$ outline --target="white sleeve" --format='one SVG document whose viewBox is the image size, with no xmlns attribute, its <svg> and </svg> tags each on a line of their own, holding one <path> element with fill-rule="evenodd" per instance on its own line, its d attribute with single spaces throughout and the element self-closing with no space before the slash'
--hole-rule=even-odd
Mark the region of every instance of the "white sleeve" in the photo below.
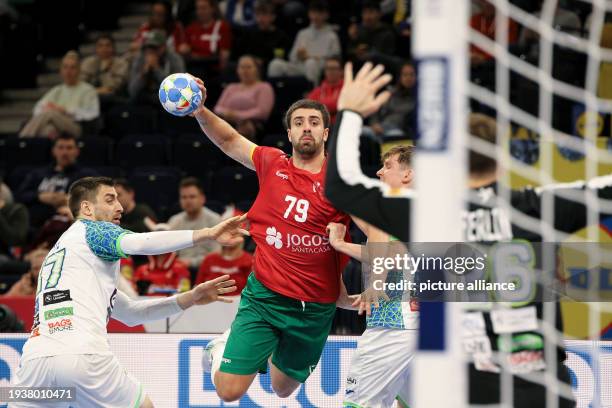
<svg viewBox="0 0 612 408">
<path fill-rule="evenodd" d="M 123 253 L 127 255 L 152 255 L 163 254 L 176 251 L 194 246 L 193 237 L 194 231 L 188 230 L 180 231 L 161 231 L 145 233 L 126 234 L 121 237 L 120 242 L 120 247 Z"/>
<path fill-rule="evenodd" d="M 183 311 L 177 302 L 177 296 L 142 300 L 134 300 L 118 289 L 112 314 L 112 317 L 129 326 L 135 326 L 139 324 L 166 318 Z"/>
</svg>

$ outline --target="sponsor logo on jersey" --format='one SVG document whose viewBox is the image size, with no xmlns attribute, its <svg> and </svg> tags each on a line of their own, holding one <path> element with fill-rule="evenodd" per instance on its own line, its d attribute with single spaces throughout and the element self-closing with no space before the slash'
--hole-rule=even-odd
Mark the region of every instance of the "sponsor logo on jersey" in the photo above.
<svg viewBox="0 0 612 408">
<path fill-rule="evenodd" d="M 266 229 L 266 242 L 277 249 L 286 248 L 290 249 L 293 252 L 308 253 L 313 254 L 331 251 L 331 246 L 329 243 L 329 239 L 327 236 L 308 234 L 301 235 L 288 233 L 284 235 L 275 228 L 271 226 Z"/>
<path fill-rule="evenodd" d="M 232 360 L 227 358 L 222 358 L 222 363 L 231 364 L 232 362 Z"/>
<path fill-rule="evenodd" d="M 283 173 L 279 170 L 277 170 L 275 174 L 277 176 L 284 180 L 288 180 L 289 176 Z"/>
<path fill-rule="evenodd" d="M 513 373 L 527 373 L 546 369 L 546 364 L 544 360 L 544 355 L 543 351 L 521 351 L 519 352 L 515 352 L 508 356 L 508 360 L 510 367 L 510 371 Z"/>
<path fill-rule="evenodd" d="M 74 330 L 73 329 L 72 320 L 69 318 L 64 318 L 59 321 L 47 323 L 49 334 L 53 334 L 57 332 L 70 331 Z"/>
<path fill-rule="evenodd" d="M 50 310 L 44 312 L 44 316 L 45 320 L 50 320 L 61 317 L 69 316 L 73 315 L 73 307 L 64 307 L 62 308 L 61 308 Z"/>
<path fill-rule="evenodd" d="M 43 294 L 43 305 L 48 305 L 55 304 L 67 301 L 71 301 L 70 290 L 57 290 L 49 292 Z"/>
<path fill-rule="evenodd" d="M 268 227 L 266 230 L 266 241 L 269 245 L 273 246 L 277 249 L 279 249 L 283 247 L 282 239 L 282 235 L 279 231 L 278 233 L 275 227 Z"/>
</svg>

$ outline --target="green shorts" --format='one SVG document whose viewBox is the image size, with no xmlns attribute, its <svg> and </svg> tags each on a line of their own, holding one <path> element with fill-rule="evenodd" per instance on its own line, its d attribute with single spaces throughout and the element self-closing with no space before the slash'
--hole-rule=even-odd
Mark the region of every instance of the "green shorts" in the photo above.
<svg viewBox="0 0 612 408">
<path fill-rule="evenodd" d="M 315 368 L 321 355 L 335 315 L 336 303 L 326 303 L 304 302 L 281 295 L 267 288 L 251 274 L 243 291 L 237 314 L 232 324 L 230 334 L 224 352 L 220 370 L 227 373 L 247 375 L 259 372 L 263 373 L 267 372 L 268 359 L 272 354 L 272 363 L 285 374 L 303 384 Z"/>
</svg>

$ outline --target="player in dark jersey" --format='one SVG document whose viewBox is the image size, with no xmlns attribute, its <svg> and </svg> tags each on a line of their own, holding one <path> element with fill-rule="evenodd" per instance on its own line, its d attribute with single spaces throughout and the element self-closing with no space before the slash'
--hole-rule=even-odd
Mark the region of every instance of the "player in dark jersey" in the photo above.
<svg viewBox="0 0 612 408">
<path fill-rule="evenodd" d="M 363 86 L 362 79 L 356 78 L 353 82 L 349 66 L 345 72 L 345 84 L 338 103 L 340 112 L 335 130 L 330 138 L 329 160 L 326 193 L 331 202 L 339 208 L 409 242 L 410 193 L 389 191 L 362 174 L 357 158 L 362 121 L 371 111 L 364 103 L 361 107 L 359 100 L 373 100 L 378 89 Z M 541 330 L 531 330 L 531 322 L 524 322 L 526 327 L 511 327 L 506 323 L 506 330 L 497 330 L 509 334 L 510 344 L 503 343 L 492 322 L 489 311 L 469 313 L 468 318 L 483 319 L 491 355 L 498 351 L 508 352 L 507 362 L 511 373 L 536 374 L 533 382 L 519 375 L 513 375 L 513 399 L 515 407 L 541 407 L 546 405 L 546 387 L 541 384 L 545 366 L 544 351 L 546 342 L 563 343 L 557 336 L 545 336 Z M 470 206 L 464 215 L 465 241 L 480 242 L 510 241 L 514 239 L 541 241 L 540 234 L 528 228 L 521 228 L 504 209 L 498 206 L 497 187 L 497 165 L 495 159 L 470 151 Z M 587 221 L 587 207 L 583 204 L 588 190 L 595 192 L 599 198 L 612 199 L 612 176 L 603 176 L 589 181 L 553 185 L 542 188 L 509 191 L 511 207 L 536 219 L 536 226 L 542 216 L 542 204 L 547 194 L 552 194 L 555 230 L 566 232 L 573 232 L 585 226 Z M 490 358 L 487 362 L 480 360 L 470 365 L 470 404 L 500 404 L 500 367 Z M 470 118 L 470 134 L 494 145 L 496 134 L 496 124 L 494 120 L 483 115 L 474 114 Z M 561 347 L 557 347 L 556 359 L 557 377 L 561 383 L 569 384 L 569 375 L 563 363 L 565 353 Z M 521 312 L 533 310 L 538 323 L 543 320 L 542 302 L 531 302 L 519 308 Z M 572 394 L 566 392 L 559 399 L 559 407 L 574 406 Z M 559 307 L 556 303 L 555 325 L 558 332 L 563 332 Z M 602 213 L 601 217 L 610 216 Z"/>
<path fill-rule="evenodd" d="M 288 137 L 293 147 L 293 156 L 275 148 L 259 146 L 245 138 L 224 121 L 201 104 L 194 115 L 205 133 L 224 153 L 256 172 L 259 180 L 259 193 L 247 216 L 251 226 L 250 233 L 257 245 L 254 257 L 253 270 L 243 291 L 238 312 L 229 333 L 209 343 L 203 360 L 204 370 L 210 370 L 218 394 L 223 401 L 235 401 L 245 394 L 258 372 L 266 372 L 270 362 L 272 388 L 279 397 L 287 397 L 305 380 L 316 367 L 331 327 L 341 287 L 341 274 L 349 257 L 333 250 L 325 229 L 330 222 L 349 223 L 348 216 L 334 208 L 323 195 L 327 161 L 323 144 L 328 139 L 330 118 L 325 106 L 315 101 L 301 100 L 293 104 L 286 113 L 285 120 Z M 206 91 L 202 82 L 198 80 L 204 95 Z"/>
</svg>

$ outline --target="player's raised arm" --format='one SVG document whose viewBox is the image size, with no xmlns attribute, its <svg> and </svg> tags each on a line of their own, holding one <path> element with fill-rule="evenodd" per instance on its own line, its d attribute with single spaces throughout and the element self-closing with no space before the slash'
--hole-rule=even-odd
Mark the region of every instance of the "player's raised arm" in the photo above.
<svg viewBox="0 0 612 408">
<path fill-rule="evenodd" d="M 410 195 L 408 191 L 393 191 L 385 184 L 378 180 L 368 178 L 362 171 L 359 162 L 359 142 L 364 118 L 376 111 L 388 100 L 390 94 L 386 91 L 377 94 L 390 80 L 391 76 L 383 74 L 383 66 L 373 67 L 372 63 L 366 63 L 353 79 L 352 66 L 348 63 L 345 70 L 344 84 L 338 102 L 339 113 L 328 143 L 328 161 L 325 192 L 327 198 L 335 207 L 360 218 L 374 226 L 399 238 L 404 241 L 408 241 Z"/>
<path fill-rule="evenodd" d="M 257 145 L 247 139 L 239 133 L 229 124 L 203 105 L 206 98 L 206 89 L 202 80 L 196 77 L 198 85 L 202 91 L 203 98 L 199 106 L 193 114 L 206 136 L 226 154 L 243 165 L 253 170 L 255 169 L 252 159 L 252 153 Z"/>
</svg>

